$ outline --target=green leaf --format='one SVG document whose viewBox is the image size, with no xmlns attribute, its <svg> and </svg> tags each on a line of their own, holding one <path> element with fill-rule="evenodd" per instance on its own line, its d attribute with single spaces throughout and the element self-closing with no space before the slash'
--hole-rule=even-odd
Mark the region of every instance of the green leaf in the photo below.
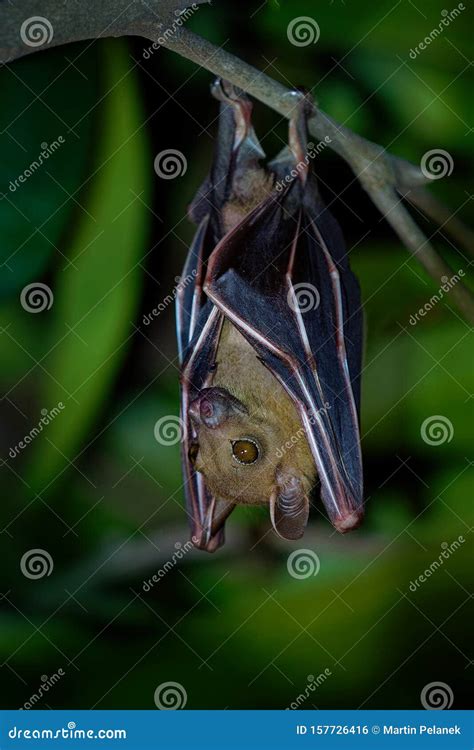
<svg viewBox="0 0 474 750">
<path fill-rule="evenodd" d="M 81 185 L 93 137 L 93 115 L 99 89 L 96 71 L 98 67 L 98 45 L 75 45 L 68 48 L 67 58 L 63 50 L 52 50 L 22 59 L 0 69 L 0 89 L 2 93 L 2 105 L 0 109 L 0 221 L 2 241 L 0 248 L 0 298 L 15 294 L 27 283 L 41 276 L 51 258 L 61 256 L 64 233 L 75 211 L 80 211 L 75 195 Z"/>
<path fill-rule="evenodd" d="M 68 254 L 70 264 L 57 274 L 54 286 L 54 318 L 51 350 L 42 363 L 45 373 L 41 389 L 40 403 L 50 410 L 61 402 L 64 406 L 35 445 L 35 453 L 26 476 L 32 489 L 43 490 L 73 461 L 83 445 L 92 439 L 91 427 L 99 410 L 110 395 L 111 387 L 133 332 L 133 320 L 141 287 L 140 259 L 143 253 L 149 213 L 145 205 L 148 200 L 150 169 L 146 137 L 142 127 L 144 116 L 126 46 L 118 42 L 107 42 L 102 48 L 105 92 L 103 121 L 91 183 L 85 206 L 89 215 L 85 214 Z"/>
</svg>

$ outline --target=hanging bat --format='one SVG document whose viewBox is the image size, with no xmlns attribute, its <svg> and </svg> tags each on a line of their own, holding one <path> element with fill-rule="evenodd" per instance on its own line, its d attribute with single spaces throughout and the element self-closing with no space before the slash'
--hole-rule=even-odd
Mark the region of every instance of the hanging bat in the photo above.
<svg viewBox="0 0 474 750">
<path fill-rule="evenodd" d="M 362 319 L 359 289 L 348 263 L 341 230 L 321 200 L 315 176 L 311 173 L 307 137 L 308 99 L 300 95 L 289 128 L 289 144 L 265 170 L 258 161 L 265 157 L 251 124 L 252 105 L 247 97 L 228 83 L 217 80 L 212 93 L 221 101 L 217 145 L 211 171 L 190 207 L 190 216 L 198 227 L 185 264 L 177 294 L 177 330 L 181 372 L 182 459 L 186 499 L 195 544 L 212 552 L 224 542 L 224 523 L 237 504 L 268 505 L 273 529 L 284 539 L 300 539 L 307 524 L 311 499 L 319 482 L 325 509 L 334 527 L 343 533 L 358 526 L 363 518 L 362 466 L 358 423 L 362 340 Z"/>
</svg>

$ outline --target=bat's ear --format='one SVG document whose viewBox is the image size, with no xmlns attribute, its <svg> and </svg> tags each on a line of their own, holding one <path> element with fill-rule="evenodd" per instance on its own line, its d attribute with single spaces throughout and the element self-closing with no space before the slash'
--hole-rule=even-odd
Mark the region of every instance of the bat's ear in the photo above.
<svg viewBox="0 0 474 750">
<path fill-rule="evenodd" d="M 273 527 L 279 536 L 288 540 L 295 540 L 302 537 L 309 517 L 309 499 L 302 481 L 298 476 L 286 471 L 277 471 L 277 482 L 270 499 L 270 515 Z"/>
</svg>

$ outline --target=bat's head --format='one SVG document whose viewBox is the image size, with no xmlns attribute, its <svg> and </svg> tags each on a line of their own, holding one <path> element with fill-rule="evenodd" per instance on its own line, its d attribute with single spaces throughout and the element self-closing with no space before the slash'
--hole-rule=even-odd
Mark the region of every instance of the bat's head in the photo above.
<svg viewBox="0 0 474 750">
<path fill-rule="evenodd" d="M 201 474 L 213 495 L 229 503 L 240 504 L 268 504 L 274 529 L 284 538 L 297 539 L 303 535 L 309 512 L 309 496 L 316 479 L 313 460 L 294 407 L 275 392 L 268 393 L 265 401 L 246 398 L 246 403 L 222 387 L 212 387 L 203 390 L 190 405 L 190 416 L 198 439 L 191 447 L 190 459 Z"/>
</svg>

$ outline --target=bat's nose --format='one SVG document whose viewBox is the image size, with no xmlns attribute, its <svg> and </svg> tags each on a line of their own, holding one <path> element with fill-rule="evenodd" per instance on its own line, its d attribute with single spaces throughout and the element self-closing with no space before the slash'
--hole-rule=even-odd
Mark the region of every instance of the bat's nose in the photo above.
<svg viewBox="0 0 474 750">
<path fill-rule="evenodd" d="M 190 403 L 189 408 L 189 413 L 192 420 L 198 424 L 203 424 L 214 429 L 222 422 L 225 417 L 225 410 L 219 401 L 206 395 L 201 395 Z"/>
<path fill-rule="evenodd" d="M 237 414 L 241 414 L 245 413 L 245 407 L 225 389 L 216 387 L 212 387 L 203 390 L 199 396 L 190 403 L 189 408 L 190 417 L 198 424 L 203 424 L 211 429 L 215 429 L 224 423 L 228 418 Z"/>
</svg>

